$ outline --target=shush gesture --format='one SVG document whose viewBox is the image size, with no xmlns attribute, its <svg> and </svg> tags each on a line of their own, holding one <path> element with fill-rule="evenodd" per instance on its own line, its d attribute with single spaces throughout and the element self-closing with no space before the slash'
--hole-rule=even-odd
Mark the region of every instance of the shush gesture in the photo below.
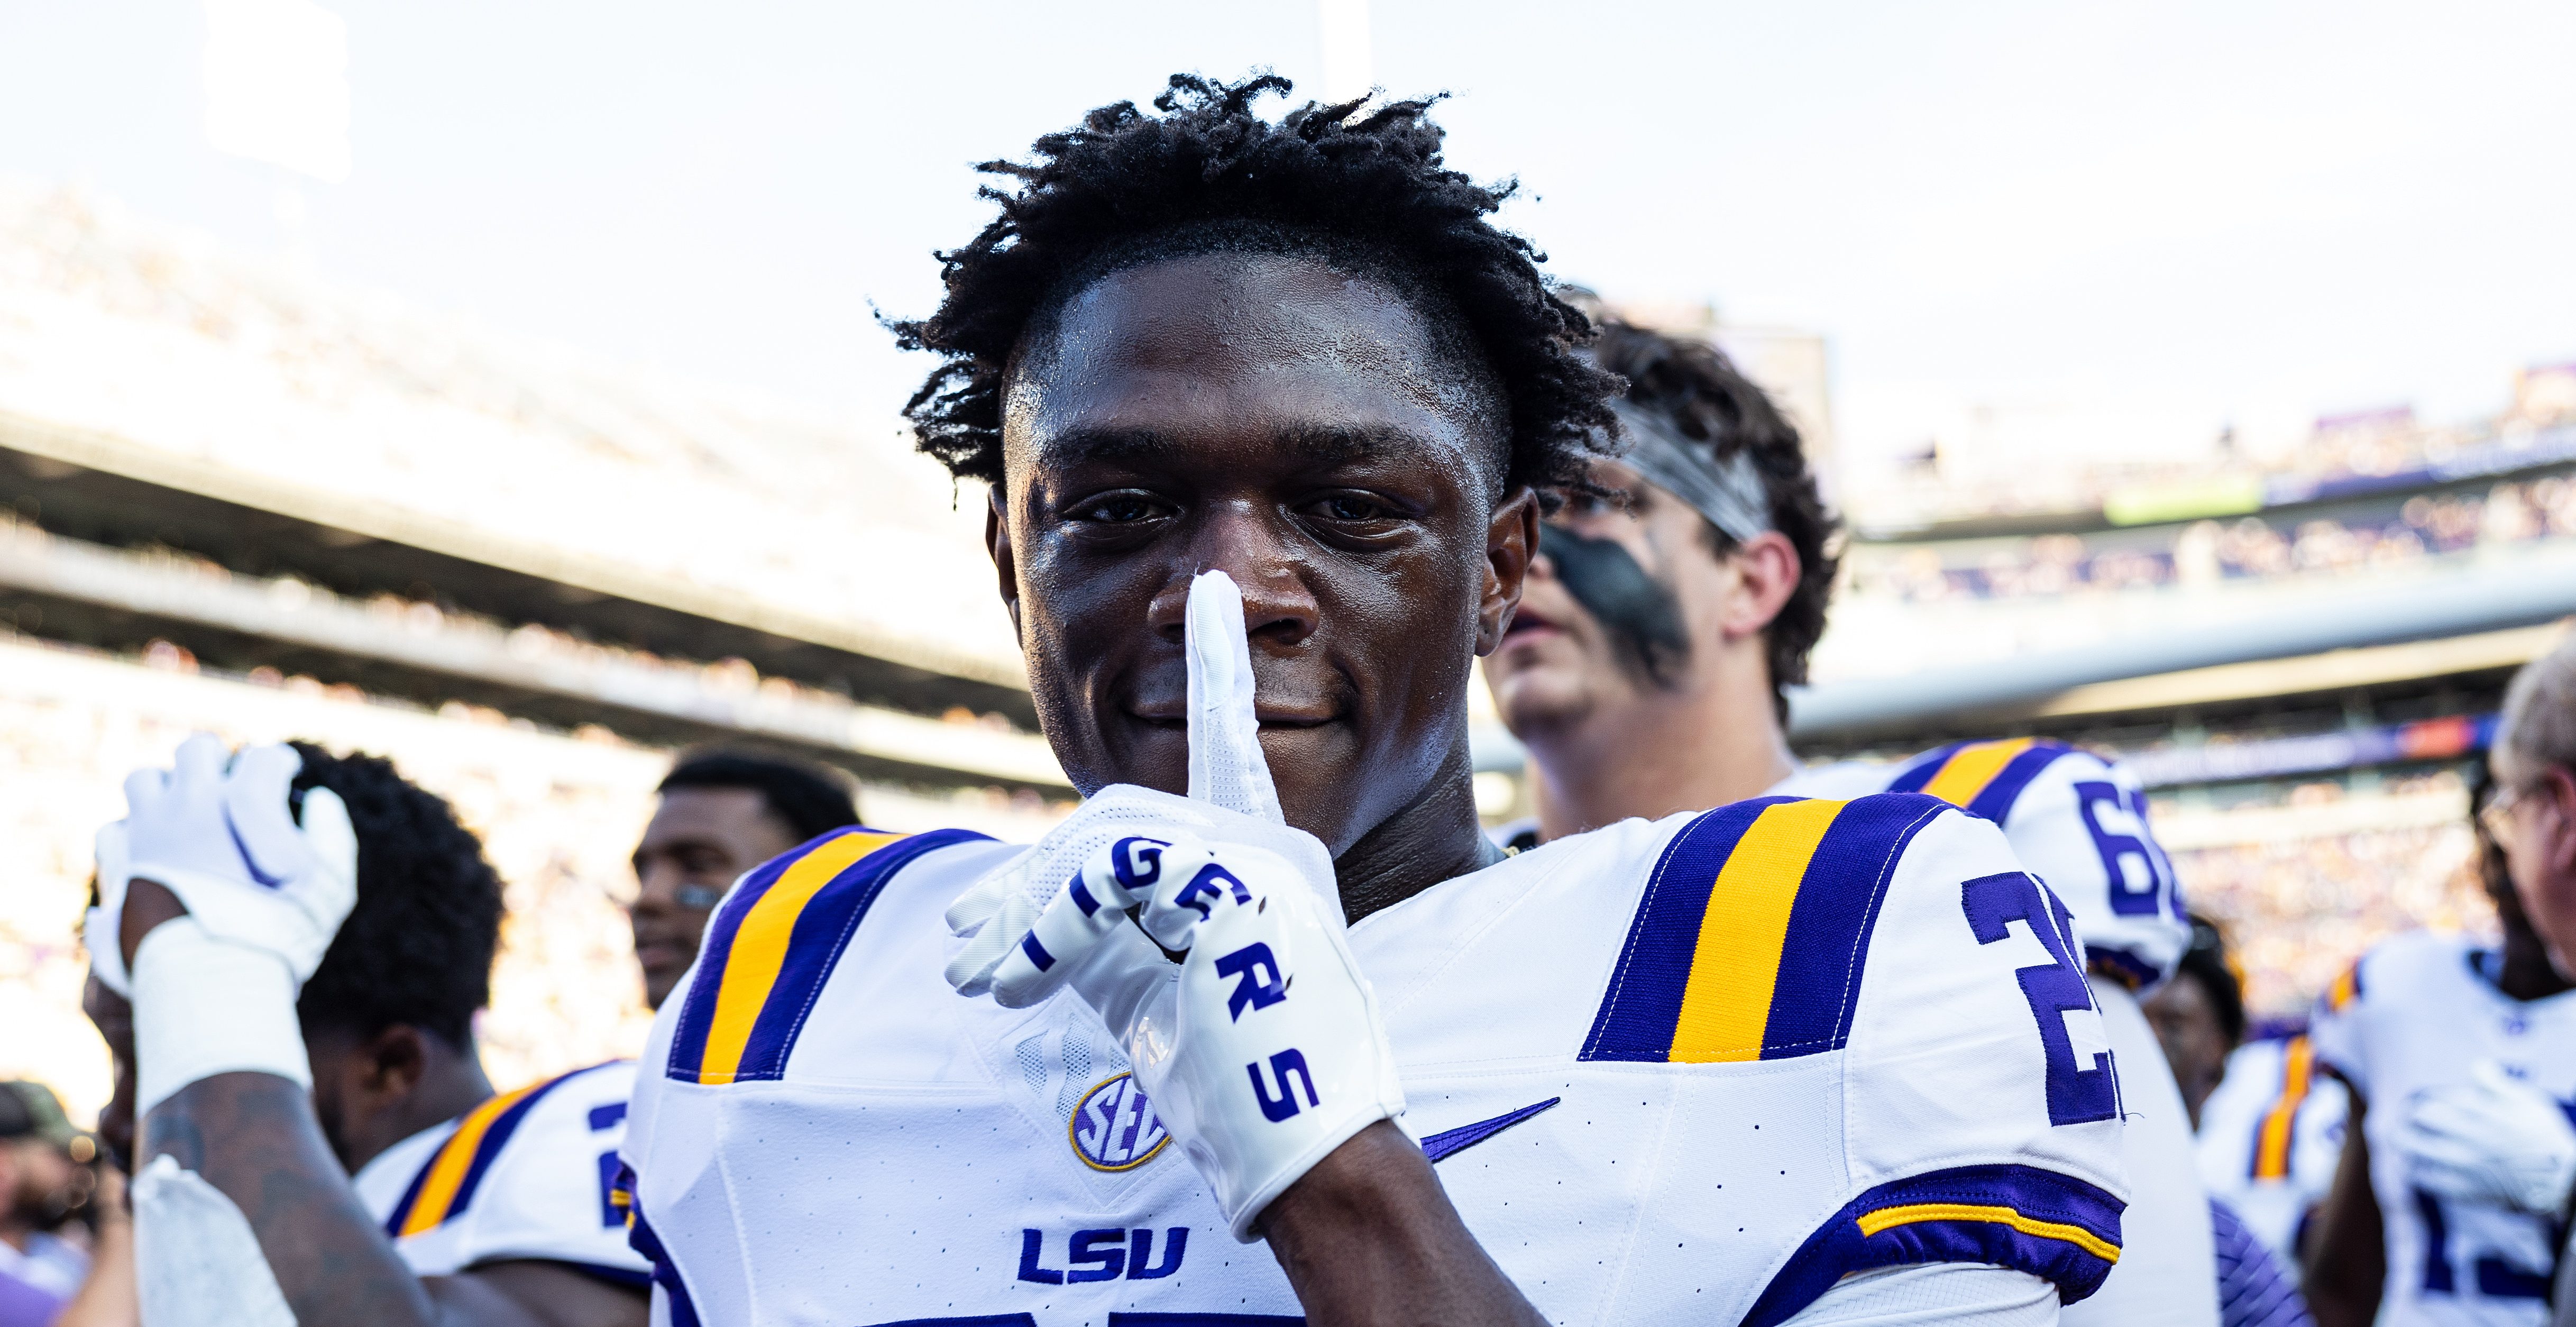
<svg viewBox="0 0 2576 1327">
<path fill-rule="evenodd" d="M 1071 985 L 1123 1044 L 1156 1111 L 1213 1191 L 1236 1239 L 1251 1241 L 1268 1204 L 1346 1139 L 1379 1120 L 1400 1117 L 1405 1105 L 1371 991 L 1346 946 L 1332 863 L 1319 840 L 1284 824 L 1259 742 L 1242 597 L 1224 572 L 1202 573 L 1191 585 L 1185 632 L 1189 694 L 1190 797 L 1182 798 L 1127 784 L 1105 788 L 1037 846 L 962 895 L 948 915 L 952 930 L 971 938 L 947 969 L 958 992 L 1022 1008 Z"/>
</svg>

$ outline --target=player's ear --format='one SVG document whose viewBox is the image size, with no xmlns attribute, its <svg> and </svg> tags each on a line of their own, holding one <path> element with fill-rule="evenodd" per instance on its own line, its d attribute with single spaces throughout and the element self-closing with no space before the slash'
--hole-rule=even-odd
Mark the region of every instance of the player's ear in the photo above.
<svg viewBox="0 0 2576 1327">
<path fill-rule="evenodd" d="M 426 1043 L 427 1034 L 413 1025 L 396 1023 L 368 1037 L 359 1049 L 359 1080 L 368 1097 L 375 1102 L 394 1100 L 408 1095 L 426 1074 L 429 1049 Z"/>
<path fill-rule="evenodd" d="M 2537 790 L 2550 814 L 2544 817 L 2545 857 L 2553 874 L 2576 883 L 2576 773 L 2564 767 L 2551 767 L 2543 776 Z"/>
<path fill-rule="evenodd" d="M 1482 658 L 1497 648 L 1521 597 L 1529 566 L 1538 549 L 1539 505 L 1535 492 L 1526 485 L 1513 489 L 1495 509 L 1486 534 L 1485 571 L 1479 604 L 1475 653 Z"/>
<path fill-rule="evenodd" d="M 1016 638 L 1020 631 L 1019 591 L 1016 579 L 1015 555 L 1012 548 L 1002 483 L 994 482 L 988 489 L 988 504 L 985 536 L 989 554 L 996 568 L 999 594 L 1010 616 Z"/>
<path fill-rule="evenodd" d="M 1746 541 L 1730 553 L 1726 559 L 1736 570 L 1736 584 L 1721 613 L 1720 628 L 1729 640 L 1760 633 L 1768 627 L 1798 590 L 1803 572 L 1802 559 L 1786 535 L 1771 530 Z"/>
</svg>

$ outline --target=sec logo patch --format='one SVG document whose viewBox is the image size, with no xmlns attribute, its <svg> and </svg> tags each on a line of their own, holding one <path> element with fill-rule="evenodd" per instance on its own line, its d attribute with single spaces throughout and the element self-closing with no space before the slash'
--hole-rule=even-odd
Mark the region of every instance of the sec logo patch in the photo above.
<svg viewBox="0 0 2576 1327">
<path fill-rule="evenodd" d="M 1068 1136 L 1074 1151 L 1087 1166 L 1105 1172 L 1129 1171 L 1150 1161 L 1169 1143 L 1169 1134 L 1155 1114 L 1147 1098 L 1130 1073 L 1121 1073 L 1091 1088 L 1076 1107 L 1068 1124 Z"/>
</svg>

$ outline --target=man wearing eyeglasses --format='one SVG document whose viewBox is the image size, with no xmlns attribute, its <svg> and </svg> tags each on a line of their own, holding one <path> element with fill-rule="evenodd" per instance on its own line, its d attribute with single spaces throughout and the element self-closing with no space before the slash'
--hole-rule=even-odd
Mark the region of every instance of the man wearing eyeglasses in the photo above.
<svg viewBox="0 0 2576 1327">
<path fill-rule="evenodd" d="M 2326 993 L 2313 1034 L 2319 1064 L 2351 1086 L 2351 1117 L 2338 1172 L 2309 1251 L 2308 1294 L 2320 1327 L 2365 1324 L 2531 1327 L 2551 1321 L 2548 1293 L 2576 1168 L 2576 1135 L 2566 1111 L 2576 1099 L 2576 992 L 2567 955 L 2576 952 L 2576 777 L 2576 645 L 2564 644 L 2515 678 L 2491 748 L 2492 785 L 2477 802 L 2482 873 L 2499 915 L 2502 943 L 2491 950 L 2465 937 L 2418 932 L 2393 938 L 2370 951 Z"/>
<path fill-rule="evenodd" d="M 839 779 L 803 763 L 735 752 L 713 751 L 684 755 L 658 787 L 659 803 L 631 860 L 641 888 L 630 910 L 635 955 L 643 976 L 648 1004 L 657 1009 L 693 964 L 713 909 L 733 882 L 754 867 L 822 834 L 859 822 L 852 795 Z"/>
</svg>

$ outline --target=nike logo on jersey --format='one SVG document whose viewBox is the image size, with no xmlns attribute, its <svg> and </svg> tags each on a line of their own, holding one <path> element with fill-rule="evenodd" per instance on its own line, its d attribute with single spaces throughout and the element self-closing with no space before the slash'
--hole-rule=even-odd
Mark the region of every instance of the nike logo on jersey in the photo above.
<svg viewBox="0 0 2576 1327">
<path fill-rule="evenodd" d="M 1478 1122 L 1424 1137 L 1421 1146 L 1426 1158 L 1435 1163 L 1449 1155 L 1483 1141 L 1560 1103 L 1561 1097 L 1553 1098 Z"/>
</svg>

